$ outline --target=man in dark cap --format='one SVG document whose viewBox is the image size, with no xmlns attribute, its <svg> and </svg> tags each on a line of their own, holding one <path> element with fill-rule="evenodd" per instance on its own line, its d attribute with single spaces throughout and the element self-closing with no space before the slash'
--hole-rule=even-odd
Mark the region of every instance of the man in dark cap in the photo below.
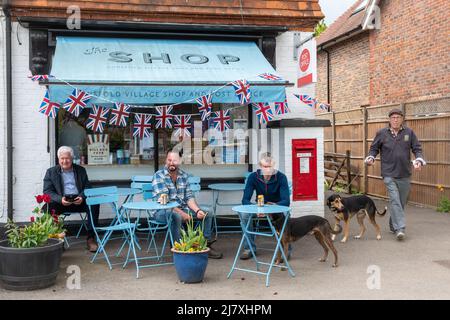
<svg viewBox="0 0 450 320">
<path fill-rule="evenodd" d="M 389 203 L 390 219 L 389 223 L 391 232 L 395 233 L 398 240 L 403 240 L 405 237 L 405 215 L 404 211 L 409 193 L 410 189 L 411 163 L 415 170 L 420 170 L 426 163 L 423 157 L 421 144 L 412 129 L 403 125 L 404 117 L 402 110 L 398 109 L 392 109 L 389 113 L 389 126 L 378 131 L 369 150 L 369 154 L 365 161 L 369 165 L 373 164 L 377 155 L 380 151 L 381 163 L 381 174 L 389 195 Z M 411 162 L 411 150 L 415 157 L 415 160 Z"/>
</svg>

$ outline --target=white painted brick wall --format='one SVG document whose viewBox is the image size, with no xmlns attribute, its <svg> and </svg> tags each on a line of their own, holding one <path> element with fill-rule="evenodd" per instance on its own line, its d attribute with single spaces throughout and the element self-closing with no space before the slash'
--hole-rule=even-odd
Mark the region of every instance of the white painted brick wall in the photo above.
<svg viewBox="0 0 450 320">
<path fill-rule="evenodd" d="M 45 88 L 33 82 L 27 77 L 30 73 L 28 68 L 29 58 L 29 31 L 21 27 L 17 27 L 17 23 L 13 23 L 12 46 L 12 79 L 13 101 L 13 143 L 14 147 L 13 160 L 13 173 L 15 181 L 14 187 L 14 217 L 16 221 L 28 221 L 35 204 L 34 195 L 42 193 L 42 180 L 50 162 L 50 157 L 46 150 L 47 142 L 47 118 L 36 111 L 45 93 Z M 6 186 L 5 176 L 6 172 L 6 151 L 4 142 L 2 137 L 2 155 L 1 161 L 3 181 L 0 192 L 0 203 L 6 202 L 6 195 L 3 191 Z M 1 88 L 0 110 L 2 110 L 0 117 L 0 126 L 4 131 L 6 114 L 6 92 Z M 0 221 L 5 222 L 7 213 L 5 213 Z M 2 54 L 4 55 L 4 44 L 2 40 Z M 17 39 L 18 35 L 21 45 Z M 4 65 L 1 70 L 5 70 Z"/>
<path fill-rule="evenodd" d="M 4 18 L 0 18 L 0 70 L 2 70 L 0 77 L 0 223 L 6 222 L 7 214 L 7 193 L 6 169 L 7 171 L 6 162 L 6 125 L 5 121 L 6 117 L 6 91 L 5 54 L 5 23 Z M 0 10 L 0 16 L 3 16 L 3 11 Z"/>
<path fill-rule="evenodd" d="M 276 70 L 280 76 L 292 83 L 297 83 L 297 75 L 298 61 L 294 59 L 293 51 L 294 43 L 294 32 L 285 32 L 276 38 Z M 306 118 L 310 119 L 315 118 L 314 109 L 299 101 L 293 94 L 306 94 L 315 97 L 315 85 L 311 84 L 298 89 L 296 86 L 286 88 L 286 93 L 289 106 L 291 110 L 290 114 L 279 116 L 279 118 Z M 301 32 L 301 38 L 303 39 L 310 35 L 310 33 Z"/>
</svg>

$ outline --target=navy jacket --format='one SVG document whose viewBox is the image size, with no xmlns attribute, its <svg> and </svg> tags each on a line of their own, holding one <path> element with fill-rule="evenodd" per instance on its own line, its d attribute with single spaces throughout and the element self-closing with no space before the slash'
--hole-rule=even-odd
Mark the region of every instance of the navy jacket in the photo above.
<svg viewBox="0 0 450 320">
<path fill-rule="evenodd" d="M 285 175 L 279 171 L 274 175 L 272 175 L 271 179 L 266 183 L 260 169 L 255 172 L 251 173 L 248 177 L 243 196 L 242 203 L 243 205 L 252 204 L 251 199 L 253 195 L 254 191 L 256 191 L 256 195 L 263 195 L 265 203 L 270 202 L 280 205 L 285 206 L 290 206 L 290 194 L 288 182 L 286 175 Z"/>
<path fill-rule="evenodd" d="M 44 178 L 43 185 L 43 190 L 44 194 L 49 194 L 52 202 L 55 202 L 61 204 L 62 202 L 62 198 L 64 195 L 64 188 L 63 181 L 61 173 L 61 167 L 57 165 L 48 169 Z M 75 176 L 76 186 L 79 191 L 79 195 L 85 199 L 84 190 L 91 187 L 85 168 L 79 165 L 73 164 L 73 169 Z"/>
</svg>

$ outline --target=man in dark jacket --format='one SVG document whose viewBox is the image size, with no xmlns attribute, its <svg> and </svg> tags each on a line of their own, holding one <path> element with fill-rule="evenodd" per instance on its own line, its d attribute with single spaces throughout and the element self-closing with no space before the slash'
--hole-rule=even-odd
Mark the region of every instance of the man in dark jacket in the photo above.
<svg viewBox="0 0 450 320">
<path fill-rule="evenodd" d="M 380 152 L 381 160 L 381 174 L 389 195 L 390 226 L 391 232 L 395 233 L 398 240 L 403 240 L 405 237 L 405 215 L 404 211 L 409 193 L 410 187 L 411 164 L 415 170 L 420 170 L 426 163 L 423 158 L 421 145 L 413 130 L 403 125 L 404 115 L 400 109 L 394 109 L 389 112 L 389 126 L 378 131 L 370 148 L 369 154 L 365 161 L 369 166 L 373 164 L 378 153 Z M 411 150 L 415 157 L 415 161 L 411 162 Z"/>
<path fill-rule="evenodd" d="M 242 203 L 244 205 L 252 204 L 251 199 L 255 191 L 256 193 L 256 199 L 260 195 L 264 195 L 264 202 L 268 204 L 275 204 L 283 206 L 290 206 L 290 194 L 288 181 L 286 175 L 274 169 L 275 161 L 269 152 L 262 155 L 259 164 L 261 169 L 259 169 L 248 176 L 243 196 Z M 240 258 L 244 260 L 251 258 L 252 254 L 247 241 L 244 244 L 244 250 Z M 254 252 L 256 253 L 255 236 L 249 236 L 250 243 Z M 251 215 L 242 214 L 243 218 L 243 223 L 246 224 Z M 252 222 L 249 227 L 251 231 L 253 227 Z"/>
<path fill-rule="evenodd" d="M 85 200 L 84 190 L 91 187 L 85 168 L 73 163 L 73 149 L 69 147 L 63 146 L 58 149 L 58 165 L 48 169 L 44 178 L 44 183 L 43 192 L 50 195 L 51 201 L 49 204 L 49 211 L 53 210 L 58 214 L 76 212 L 86 212 L 88 219 L 88 232 L 87 247 L 89 251 L 96 252 L 98 247 L 96 242 L 95 235 L 92 229 L 92 222 L 98 226 L 99 209 L 99 205 L 91 206 L 92 210 L 93 221 L 91 221 L 88 207 Z"/>
</svg>

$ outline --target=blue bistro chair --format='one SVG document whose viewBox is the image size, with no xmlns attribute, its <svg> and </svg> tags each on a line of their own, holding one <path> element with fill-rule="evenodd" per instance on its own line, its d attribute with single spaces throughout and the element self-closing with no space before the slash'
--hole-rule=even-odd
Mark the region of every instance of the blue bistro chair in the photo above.
<svg viewBox="0 0 450 320">
<path fill-rule="evenodd" d="M 133 188 L 142 189 L 142 185 L 151 183 L 153 179 L 153 176 L 139 175 L 135 175 L 137 176 L 132 176 L 131 188 Z"/>
<path fill-rule="evenodd" d="M 91 260 L 92 264 L 101 252 L 106 260 L 110 270 L 112 270 L 112 265 L 105 248 L 107 243 L 110 239 L 112 233 L 117 231 L 122 232 L 129 247 L 128 253 L 125 261 L 123 264 L 123 268 L 127 265 L 131 252 L 133 253 L 135 264 L 136 262 L 136 276 L 138 279 L 139 273 L 135 244 L 135 232 L 136 224 L 124 220 L 120 214 L 118 208 L 118 200 L 117 187 L 105 187 L 101 188 L 85 189 L 86 200 L 89 210 L 89 214 L 93 222 L 91 206 L 96 205 L 107 204 L 111 206 L 116 216 L 115 222 L 108 226 L 104 227 L 100 227 L 93 224 L 92 227 L 97 240 L 98 246 L 97 252 L 93 256 Z M 104 234 L 102 238 L 100 237 L 99 232 L 103 232 Z"/>
<path fill-rule="evenodd" d="M 83 227 L 86 231 L 87 232 L 88 231 L 87 218 L 88 213 L 82 212 L 64 212 L 60 215 L 62 215 L 62 219 L 65 223 L 65 219 L 70 216 L 78 214 L 80 217 L 80 222 L 81 224 L 76 236 L 74 237 L 78 240 L 83 229 Z M 69 237 L 64 237 L 64 241 L 67 248 L 71 247 L 67 238 Z"/>
<path fill-rule="evenodd" d="M 157 259 L 159 260 L 163 257 L 168 240 L 170 239 L 171 244 L 173 244 L 173 238 L 170 230 L 168 226 L 167 222 L 161 222 L 156 220 L 152 218 L 153 212 L 149 211 L 147 214 L 147 228 L 139 228 L 138 231 L 148 231 L 148 243 L 149 243 L 147 251 L 148 253 L 153 245 L 156 255 Z M 152 184 L 142 184 L 143 196 L 144 201 L 155 200 L 156 195 L 154 193 Z M 165 232 L 165 237 L 162 248 L 159 254 L 158 249 L 155 237 L 157 232 Z"/>
<path fill-rule="evenodd" d="M 189 176 L 188 179 L 188 183 L 192 192 L 193 192 L 194 197 L 197 198 L 200 193 L 201 189 L 201 184 L 200 186 L 201 178 L 197 176 Z M 211 214 L 213 213 L 212 206 L 207 204 L 202 204 L 198 203 L 198 205 L 201 209 L 206 211 Z M 215 233 L 217 236 L 217 224 L 216 217 L 214 214 L 213 219 L 213 224 Z"/>
</svg>

